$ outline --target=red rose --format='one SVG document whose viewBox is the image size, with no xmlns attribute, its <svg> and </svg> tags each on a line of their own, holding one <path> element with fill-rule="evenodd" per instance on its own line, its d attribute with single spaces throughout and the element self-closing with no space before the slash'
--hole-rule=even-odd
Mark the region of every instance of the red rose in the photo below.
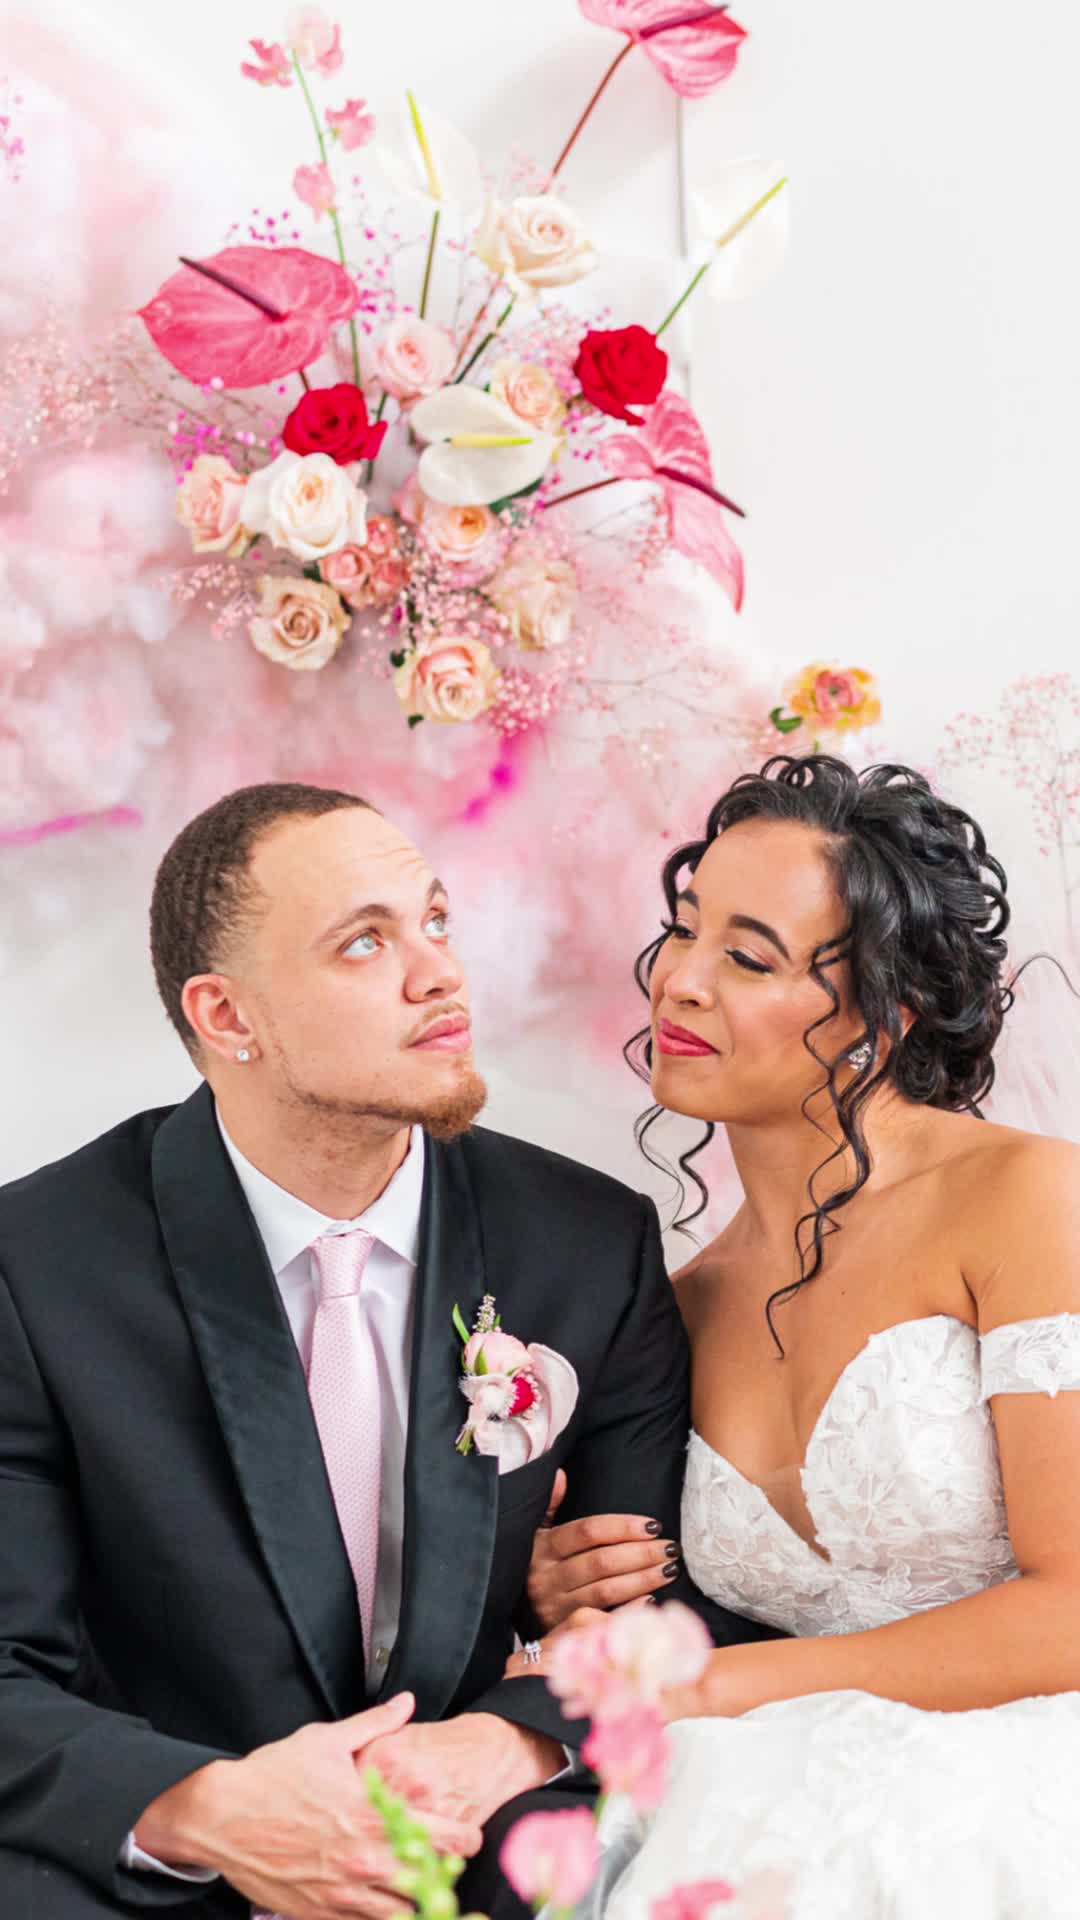
<svg viewBox="0 0 1080 1920">
<path fill-rule="evenodd" d="M 386 423 L 370 423 L 363 391 L 353 383 L 341 383 L 331 387 L 306 391 L 284 425 L 282 437 L 286 448 L 301 455 L 325 453 L 341 466 L 359 460 L 375 458 L 387 430 Z"/>
<path fill-rule="evenodd" d="M 629 402 L 650 404 L 657 400 L 666 380 L 668 357 L 658 345 L 655 336 L 639 324 L 619 329 L 591 330 L 584 337 L 573 367 L 586 399 L 604 413 L 637 426 L 644 425 L 643 417 L 630 410 Z"/>
</svg>

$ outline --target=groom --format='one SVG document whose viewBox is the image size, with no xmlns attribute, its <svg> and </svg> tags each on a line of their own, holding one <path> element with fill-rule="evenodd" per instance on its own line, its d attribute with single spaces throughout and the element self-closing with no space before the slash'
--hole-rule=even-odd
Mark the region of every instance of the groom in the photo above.
<svg viewBox="0 0 1080 1920">
<path fill-rule="evenodd" d="M 570 1473 L 566 1516 L 633 1510 L 674 1539 L 688 1414 L 686 1349 L 650 1204 L 603 1176 L 511 1139 L 471 1129 L 485 1096 L 473 1063 L 466 987 L 449 939 L 447 894 L 413 844 L 355 795 L 283 783 L 233 792 L 189 823 L 163 858 L 153 894 L 150 937 L 160 995 L 204 1082 L 183 1105 L 144 1113 L 0 1193 L 0 1914 L 13 1920 L 75 1920 L 164 1908 L 202 1920 L 269 1912 L 316 1920 L 347 1913 L 383 1920 L 402 1905 L 362 1773 L 372 1763 L 427 1821 L 437 1845 L 473 1855 L 462 1899 L 510 1914 L 514 1899 L 497 1875 L 497 1840 L 523 1806 L 569 1804 L 589 1791 L 574 1760 L 583 1729 L 564 1720 L 540 1679 L 502 1678 L 514 1634 L 533 1631 L 523 1594 L 531 1545 L 559 1465 Z M 466 1418 L 454 1308 L 471 1325 L 489 1295 L 505 1332 L 551 1349 L 576 1372 L 577 1402 L 546 1452 L 502 1473 L 495 1455 L 454 1448 Z M 711 1610 L 718 1639 L 748 1638 L 754 1628 Z"/>
</svg>

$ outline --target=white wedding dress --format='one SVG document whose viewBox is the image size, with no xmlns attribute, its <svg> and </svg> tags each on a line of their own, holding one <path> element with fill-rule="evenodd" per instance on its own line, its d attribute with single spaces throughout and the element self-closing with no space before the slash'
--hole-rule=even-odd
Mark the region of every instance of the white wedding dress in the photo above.
<svg viewBox="0 0 1080 1920">
<path fill-rule="evenodd" d="M 738 1885 L 760 1869 L 788 1870 L 791 1920 L 1077 1920 L 1080 1915 L 1080 1693 L 1025 1699 L 986 1710 L 937 1714 L 846 1690 L 775 1703 L 734 1718 L 684 1720 L 673 1727 L 670 1789 L 656 1814 L 639 1817 L 624 1799 L 612 1800 L 602 1818 L 603 1868 L 585 1912 L 612 1920 L 648 1920 L 650 1903 L 680 1883 L 725 1877 Z M 838 1379 L 811 1437 L 801 1481 L 818 1549 L 793 1530 L 760 1491 L 696 1434 L 691 1435 L 683 1505 L 683 1544 L 688 1569 L 700 1589 L 726 1607 L 799 1636 L 857 1632 L 945 1604 L 1017 1575 L 1007 1529 L 995 1434 L 988 1401 L 994 1394 L 1080 1390 L 1080 1314 L 1059 1314 L 979 1333 L 948 1315 L 912 1320 L 874 1335 Z"/>
</svg>

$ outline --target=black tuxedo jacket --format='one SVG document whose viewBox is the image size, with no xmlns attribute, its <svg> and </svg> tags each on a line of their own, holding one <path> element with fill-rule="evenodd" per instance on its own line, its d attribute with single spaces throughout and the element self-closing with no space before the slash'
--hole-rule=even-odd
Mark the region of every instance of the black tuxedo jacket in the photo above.
<svg viewBox="0 0 1080 1920">
<path fill-rule="evenodd" d="M 193 1899 L 192 1886 L 117 1867 L 119 1847 L 147 1804 L 171 1784 L 213 1758 L 243 1754 L 312 1720 L 342 1717 L 370 1704 L 356 1599 L 297 1352 L 261 1242 L 221 1140 L 205 1086 L 181 1106 L 137 1115 L 75 1154 L 0 1191 L 0 1860 L 28 1854 L 80 1874 L 110 1898 L 159 1907 Z M 420 1719 L 480 1708 L 577 1744 L 541 1681 L 501 1678 L 514 1631 L 530 1632 L 523 1591 L 532 1541 L 559 1464 L 570 1474 L 564 1517 L 609 1510 L 652 1513 L 676 1539 L 689 1399 L 686 1339 L 664 1268 L 653 1205 L 608 1178 L 524 1143 L 479 1130 L 450 1146 L 428 1142 L 410 1393 L 402 1614 L 382 1693 L 413 1690 Z M 514 1336 L 556 1347 L 576 1367 L 581 1392 L 573 1420 L 549 1455 L 500 1478 L 495 1460 L 454 1451 L 464 1412 L 452 1307 L 470 1320 L 487 1292 Z M 760 1630 L 710 1607 L 685 1586 L 721 1641 L 754 1638 Z"/>
</svg>

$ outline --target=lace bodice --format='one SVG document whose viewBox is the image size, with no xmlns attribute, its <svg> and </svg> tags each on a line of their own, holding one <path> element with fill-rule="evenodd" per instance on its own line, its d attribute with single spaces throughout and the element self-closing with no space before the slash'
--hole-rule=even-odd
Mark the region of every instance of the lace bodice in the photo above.
<svg viewBox="0 0 1080 1920">
<path fill-rule="evenodd" d="M 1017 1574 L 1008 1534 L 990 1395 L 1080 1389 L 1080 1314 L 1062 1314 L 1000 1326 L 983 1335 L 950 1315 L 906 1321 L 873 1335 L 837 1380 L 811 1435 L 800 1479 L 819 1550 L 800 1537 L 757 1488 L 695 1433 L 691 1434 L 682 1513 L 682 1539 L 687 1569 L 702 1592 L 734 1611 L 799 1635 L 857 1631 L 958 1599 Z"/>
</svg>

